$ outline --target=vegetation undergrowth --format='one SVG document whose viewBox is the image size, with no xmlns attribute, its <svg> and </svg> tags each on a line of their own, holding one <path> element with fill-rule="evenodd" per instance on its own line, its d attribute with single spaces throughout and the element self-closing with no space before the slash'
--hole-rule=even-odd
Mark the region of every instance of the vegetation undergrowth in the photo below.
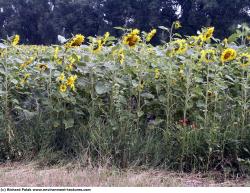
<svg viewBox="0 0 250 193">
<path fill-rule="evenodd" d="M 250 30 L 247 25 L 240 25 L 234 34 L 222 41 L 213 37 L 214 27 L 203 28 L 197 35 L 182 37 L 175 31 L 182 26 L 177 20 L 170 28 L 160 26 L 161 33 L 169 33 L 169 39 L 156 46 L 150 45 L 150 41 L 158 31 L 155 29 L 148 33 L 133 29 L 117 28 L 124 31 L 124 36 L 119 39 L 111 36 L 108 32 L 102 37 L 88 37 L 88 46 L 85 42 L 85 36 L 78 34 L 67 40 L 63 37 L 59 36 L 62 45 L 44 46 L 18 45 L 19 36 L 15 35 L 4 41 L 0 45 L 0 161 L 33 158 L 41 155 L 52 160 L 52 164 L 63 158 L 71 159 L 81 159 L 93 163 L 105 162 L 109 160 L 110 164 L 121 167 L 126 167 L 130 165 L 143 165 L 185 171 L 205 171 L 216 169 L 224 172 L 243 173 L 249 171 L 250 159 L 250 137 L 249 102 Z"/>
</svg>

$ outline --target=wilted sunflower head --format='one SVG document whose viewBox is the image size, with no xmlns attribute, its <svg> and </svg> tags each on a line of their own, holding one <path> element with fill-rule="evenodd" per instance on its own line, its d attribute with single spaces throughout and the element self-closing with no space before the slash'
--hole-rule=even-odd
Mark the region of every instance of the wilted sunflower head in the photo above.
<svg viewBox="0 0 250 193">
<path fill-rule="evenodd" d="M 237 54 L 236 50 L 235 50 L 231 48 L 228 48 L 224 50 L 221 55 L 221 59 L 222 63 L 231 61 L 235 59 L 237 55 Z"/>
</svg>

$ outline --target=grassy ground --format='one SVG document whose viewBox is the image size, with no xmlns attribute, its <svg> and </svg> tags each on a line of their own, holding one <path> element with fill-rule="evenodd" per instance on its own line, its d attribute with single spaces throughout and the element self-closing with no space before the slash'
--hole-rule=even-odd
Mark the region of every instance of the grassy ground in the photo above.
<svg viewBox="0 0 250 193">
<path fill-rule="evenodd" d="M 39 168 L 37 164 L 31 163 L 27 164 L 21 163 L 0 164 L 0 187 L 12 186 L 16 187 L 33 186 L 43 187 L 41 186 L 52 187 L 56 186 L 58 187 L 63 186 L 72 187 L 100 186 L 119 186 L 117 187 L 126 186 L 156 186 L 173 187 L 212 186 L 250 186 L 250 178 L 238 178 L 234 180 L 225 180 L 222 176 L 217 173 L 201 174 L 186 174 L 155 170 L 129 169 L 125 171 L 114 169 L 110 169 L 101 167 L 97 168 L 83 168 L 76 165 L 71 165 L 46 168 Z"/>
</svg>

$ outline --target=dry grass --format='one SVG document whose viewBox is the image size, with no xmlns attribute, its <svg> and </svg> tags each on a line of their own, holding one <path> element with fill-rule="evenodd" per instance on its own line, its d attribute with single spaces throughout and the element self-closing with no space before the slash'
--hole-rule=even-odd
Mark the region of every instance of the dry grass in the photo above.
<svg viewBox="0 0 250 193">
<path fill-rule="evenodd" d="M 109 169 L 101 167 L 97 168 L 83 168 L 73 165 L 75 166 L 70 165 L 66 166 L 46 168 L 38 168 L 36 164 L 10 163 L 0 165 L 0 186 L 9 187 L 7 186 L 22 187 L 26 186 L 31 187 L 37 186 L 40 187 L 46 186 L 47 187 L 58 187 L 62 186 L 71 187 L 106 186 L 104 187 L 114 186 L 119 187 L 130 186 L 137 187 L 146 186 L 163 187 L 204 186 L 250 186 L 250 180 L 246 178 L 232 181 L 229 180 L 225 181 L 221 180 L 219 184 L 217 174 L 210 174 L 205 177 L 201 174 L 186 174 L 155 170 L 137 170 L 133 169 L 122 171 L 115 169 Z"/>
</svg>

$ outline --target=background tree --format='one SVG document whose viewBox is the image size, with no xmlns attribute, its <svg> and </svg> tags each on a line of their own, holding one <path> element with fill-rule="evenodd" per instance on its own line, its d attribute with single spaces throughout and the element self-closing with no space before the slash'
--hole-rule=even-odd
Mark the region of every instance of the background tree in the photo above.
<svg viewBox="0 0 250 193">
<path fill-rule="evenodd" d="M 235 28 L 239 24 L 243 22 L 250 23 L 250 5 L 249 0 L 209 0 L 211 1 L 203 0 L 8 0 L 0 0 L 0 24 L 1 28 L 0 33 L 0 38 L 6 38 L 7 35 L 20 34 L 23 43 L 34 44 L 50 44 L 57 43 L 57 35 L 60 34 L 70 38 L 72 34 L 81 33 L 87 36 L 92 35 L 103 35 L 105 31 L 109 31 L 114 35 L 121 35 L 119 31 L 114 29 L 115 26 L 133 27 L 148 31 L 161 25 L 166 26 L 170 26 L 172 22 L 178 19 L 182 22 L 183 27 L 180 31 L 180 33 L 189 35 L 194 34 L 203 26 L 216 26 L 215 36 L 221 38 L 227 37 Z M 161 36 L 157 36 L 155 40 L 160 40 Z"/>
</svg>

